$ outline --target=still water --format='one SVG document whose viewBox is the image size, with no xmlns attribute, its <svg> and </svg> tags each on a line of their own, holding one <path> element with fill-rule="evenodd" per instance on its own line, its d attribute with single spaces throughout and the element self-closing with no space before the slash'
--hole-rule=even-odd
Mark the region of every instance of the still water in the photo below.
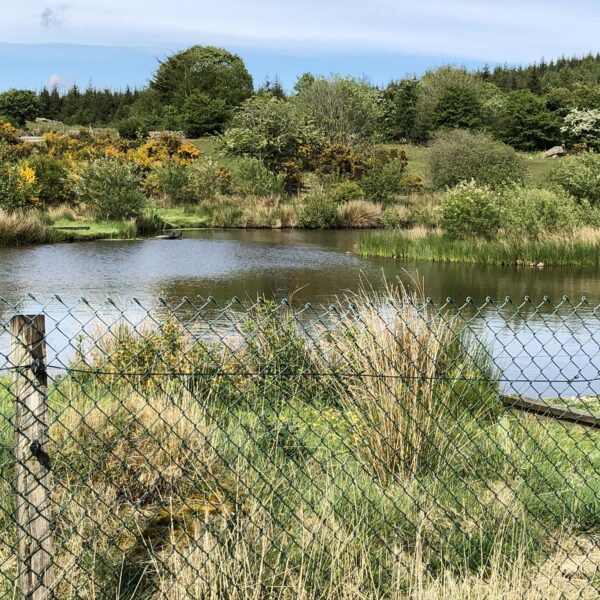
<svg viewBox="0 0 600 600">
<path fill-rule="evenodd" d="M 600 271 L 578 268 L 547 269 L 507 268 L 428 263 L 413 263 L 390 259 L 363 259 L 352 252 L 360 232 L 348 231 L 339 232 L 212 230 L 186 233 L 184 240 L 107 241 L 0 249 L 0 296 L 12 304 L 20 300 L 19 310 L 35 310 L 41 303 L 50 318 L 63 319 L 64 306 L 52 298 L 56 293 L 65 305 L 75 305 L 83 297 L 97 305 L 108 297 L 125 302 L 135 297 L 149 307 L 160 297 L 175 305 L 184 296 L 197 303 L 210 296 L 222 302 L 235 296 L 250 301 L 261 295 L 280 300 L 288 298 L 295 304 L 327 304 L 362 285 L 376 290 L 400 282 L 413 289 L 417 281 L 438 306 L 451 297 L 459 305 L 469 296 L 477 306 L 486 304 L 479 317 L 470 305 L 462 315 L 463 323 L 486 342 L 505 378 L 507 390 L 541 396 L 590 393 L 599 394 L 600 319 L 592 307 L 600 302 Z M 555 308 L 565 294 L 575 304 L 585 295 L 589 304 L 575 311 L 569 303 Z M 517 309 L 526 294 L 532 301 Z M 489 296 L 496 304 L 485 303 Z M 510 295 L 512 303 L 504 301 Z M 67 328 L 74 330 L 76 322 Z"/>
</svg>

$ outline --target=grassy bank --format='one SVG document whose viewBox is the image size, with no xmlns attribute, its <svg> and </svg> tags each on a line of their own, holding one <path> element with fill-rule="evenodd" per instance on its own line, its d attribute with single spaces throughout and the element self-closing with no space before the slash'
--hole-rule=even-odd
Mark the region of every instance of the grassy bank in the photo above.
<svg viewBox="0 0 600 600">
<path fill-rule="evenodd" d="M 502 412 L 493 369 L 484 350 L 471 338 L 456 333 L 444 321 L 415 308 L 418 299 L 395 295 L 388 299 L 355 299 L 353 311 L 335 319 L 328 332 L 311 330 L 310 342 L 291 314 L 266 307 L 228 318 L 237 324 L 242 343 L 190 341 L 173 320 L 134 333 L 121 323 L 82 342 L 83 358 L 51 391 L 50 453 L 52 457 L 55 544 L 60 598 L 93 597 L 161 599 L 208 598 L 354 599 L 366 598 L 593 598 L 600 585 L 592 553 L 600 519 L 597 497 L 600 462 L 598 433 Z M 3 427 L 0 472 L 1 592 L 12 594 L 9 580 L 15 576 L 11 440 L 12 426 Z M 3 380 L 0 413 L 11 419 L 13 405 Z M 168 375 L 169 365 L 188 373 L 218 372 L 217 376 Z"/>
<path fill-rule="evenodd" d="M 464 240 L 451 240 L 438 233 L 425 233 L 421 231 L 390 231 L 366 233 L 359 240 L 358 251 L 363 256 L 392 257 L 406 260 L 423 261 L 476 263 L 485 265 L 560 266 L 574 266 L 595 267 L 600 266 L 600 231 L 593 229 L 584 229 L 569 235 L 548 236 L 538 240 L 530 240 L 523 238 L 501 238 L 489 240 L 472 239 Z"/>
</svg>

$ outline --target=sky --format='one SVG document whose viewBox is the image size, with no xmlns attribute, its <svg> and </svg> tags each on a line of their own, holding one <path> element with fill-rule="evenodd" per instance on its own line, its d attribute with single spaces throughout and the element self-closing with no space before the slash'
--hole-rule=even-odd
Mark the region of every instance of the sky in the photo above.
<svg viewBox="0 0 600 600">
<path fill-rule="evenodd" d="M 486 64 L 527 64 L 541 59 L 600 52 L 597 28 L 600 21 L 600 2 L 594 0 L 165 0 L 0 0 L 2 27 L 0 38 L 0 90 L 18 86 L 35 89 L 54 84 L 64 88 L 74 84 L 117 88 L 145 86 L 160 59 L 196 43 L 222 46 L 242 55 L 257 84 L 276 75 L 289 90 L 302 72 L 366 76 L 377 85 L 447 63 L 477 67 Z"/>
</svg>

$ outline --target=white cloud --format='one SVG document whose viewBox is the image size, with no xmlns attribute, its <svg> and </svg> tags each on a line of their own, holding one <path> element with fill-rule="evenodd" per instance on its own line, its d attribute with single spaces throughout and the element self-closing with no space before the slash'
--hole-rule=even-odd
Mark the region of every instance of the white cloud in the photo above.
<svg viewBox="0 0 600 600">
<path fill-rule="evenodd" d="M 57 42 L 137 46 L 184 45 L 194 43 L 211 43 L 311 54 L 324 50 L 345 53 L 384 52 L 423 55 L 444 55 L 491 61 L 519 61 L 598 50 L 596 26 L 600 19 L 600 5 L 592 0 L 528 0 L 302 0 L 170 0 L 82 0 L 53 4 L 51 0 L 26 0 L 3 8 L 3 42 Z"/>
<path fill-rule="evenodd" d="M 45 88 L 50 89 L 56 88 L 59 90 L 63 90 L 69 87 L 69 82 L 65 81 L 64 77 L 57 73 L 54 73 L 49 76 L 45 83 Z"/>
</svg>

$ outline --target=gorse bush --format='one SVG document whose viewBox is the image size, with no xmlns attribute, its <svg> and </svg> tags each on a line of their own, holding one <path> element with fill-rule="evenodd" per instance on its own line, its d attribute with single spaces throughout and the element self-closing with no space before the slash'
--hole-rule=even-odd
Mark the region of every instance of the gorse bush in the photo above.
<svg viewBox="0 0 600 600">
<path fill-rule="evenodd" d="M 506 191 L 502 197 L 500 210 L 501 226 L 506 235 L 517 235 L 536 238 L 542 233 L 567 232 L 575 228 L 581 221 L 581 208 L 573 198 L 565 194 L 543 189 L 532 189 L 517 187 Z"/>
<path fill-rule="evenodd" d="M 33 168 L 25 163 L 15 165 L 8 163 L 0 163 L 0 209 L 9 212 L 17 210 L 27 210 L 38 206 L 40 202 L 38 197 L 39 191 L 39 187 L 36 174 Z"/>
<path fill-rule="evenodd" d="M 457 239 L 476 237 L 491 238 L 498 230 L 500 226 L 500 213 L 498 199 L 495 193 L 488 187 L 479 186 L 475 181 L 461 183 L 446 192 L 442 198 L 440 208 L 440 224 L 445 234 L 450 238 Z"/>
<path fill-rule="evenodd" d="M 259 160 L 255 158 L 246 157 L 238 160 L 231 166 L 231 192 L 237 195 L 246 196 L 251 195 L 264 196 L 281 193 L 282 189 L 282 183 L 276 174 L 271 171 Z"/>
<path fill-rule="evenodd" d="M 436 138 L 431 147 L 429 158 L 429 167 L 431 179 L 434 188 L 438 189 L 448 187 L 452 187 L 461 182 L 475 180 L 478 184 L 496 188 L 513 183 L 520 183 L 524 180 L 525 168 L 523 161 L 513 149 L 505 144 L 494 140 L 485 134 L 471 132 L 464 130 L 456 130 L 439 134 Z"/>
<path fill-rule="evenodd" d="M 589 153 L 585 153 L 579 156 L 565 159 L 552 174 L 553 181 L 561 187 L 566 192 L 580 201 L 587 200 L 591 205 L 596 206 L 600 205 L 600 154 Z"/>
<path fill-rule="evenodd" d="M 74 187 L 78 201 L 90 207 L 103 219 L 117 219 L 138 216 L 146 204 L 146 198 L 141 188 L 141 179 L 135 167 L 116 159 L 96 159 L 84 165 L 77 175 Z"/>
</svg>

